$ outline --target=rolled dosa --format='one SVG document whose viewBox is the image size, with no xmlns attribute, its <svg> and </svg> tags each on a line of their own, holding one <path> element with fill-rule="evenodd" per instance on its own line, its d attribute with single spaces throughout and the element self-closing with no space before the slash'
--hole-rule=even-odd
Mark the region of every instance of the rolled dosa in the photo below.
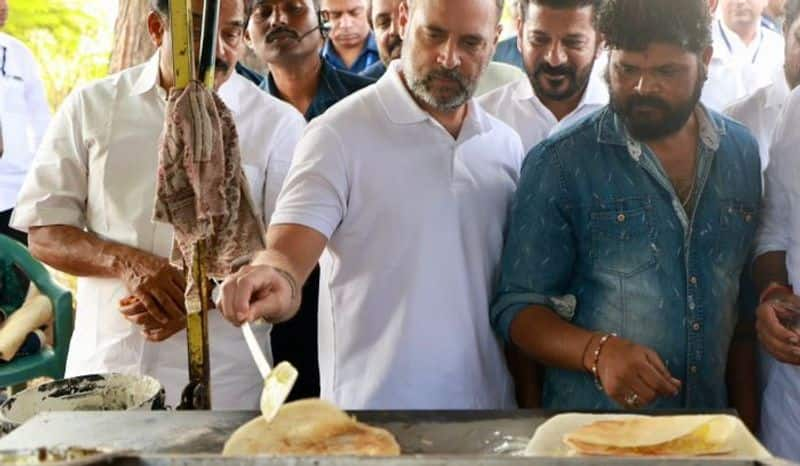
<svg viewBox="0 0 800 466">
<path fill-rule="evenodd" d="M 360 423 L 330 403 L 317 399 L 307 399 L 285 404 L 269 424 L 262 415 L 236 430 L 226 443 L 222 454 L 228 456 L 245 456 L 260 455 L 283 456 L 317 456 L 340 455 L 367 456 L 400 456 L 400 448 L 392 434 L 387 431 Z"/>
</svg>

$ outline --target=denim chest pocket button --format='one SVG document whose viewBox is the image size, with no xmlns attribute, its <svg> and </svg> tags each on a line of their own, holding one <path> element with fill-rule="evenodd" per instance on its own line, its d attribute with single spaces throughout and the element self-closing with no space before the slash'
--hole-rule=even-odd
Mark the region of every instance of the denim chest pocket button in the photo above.
<svg viewBox="0 0 800 466">
<path fill-rule="evenodd" d="M 656 262 L 656 255 L 654 241 L 654 232 L 650 220 L 650 213 L 648 208 L 644 206 L 627 210 L 596 210 L 589 213 L 590 219 L 589 226 L 591 238 L 590 257 L 595 268 L 624 276 L 634 275 L 653 266 Z"/>
</svg>

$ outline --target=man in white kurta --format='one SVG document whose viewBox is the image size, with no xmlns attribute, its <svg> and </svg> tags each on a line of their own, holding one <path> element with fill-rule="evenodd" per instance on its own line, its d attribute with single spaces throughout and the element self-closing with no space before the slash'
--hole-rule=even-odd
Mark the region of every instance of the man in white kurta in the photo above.
<svg viewBox="0 0 800 466">
<path fill-rule="evenodd" d="M 769 162 L 769 153 L 771 141 L 779 116 L 792 90 L 800 84 L 800 0 L 789 0 L 786 5 L 786 21 L 784 25 L 784 34 L 786 41 L 784 66 L 775 70 L 772 82 L 751 95 L 732 104 L 725 110 L 725 114 L 741 122 L 747 126 L 758 140 L 762 171 L 766 170 Z"/>
<path fill-rule="evenodd" d="M 758 312 L 760 336 L 763 347 L 768 353 L 761 358 L 764 389 L 762 399 L 760 438 L 774 455 L 800 462 L 798 439 L 800 431 L 800 342 L 800 318 L 793 316 L 791 309 L 799 309 L 800 271 L 800 189 L 797 182 L 800 172 L 800 158 L 798 154 L 800 139 L 797 123 L 800 119 L 800 89 L 795 89 L 785 107 L 776 129 L 770 154 L 770 163 L 765 173 L 765 196 L 762 223 L 757 237 L 755 270 L 757 281 L 761 283 L 762 302 Z M 783 319 L 784 330 L 771 331 L 769 324 L 773 316 Z M 790 309 L 788 312 L 775 311 L 775 307 Z"/>
<path fill-rule="evenodd" d="M 721 0 L 716 19 L 712 23 L 713 56 L 708 69 L 708 78 L 702 92 L 701 101 L 712 110 L 721 111 L 736 101 L 749 96 L 759 89 L 771 84 L 777 70 L 782 67 L 784 58 L 784 41 L 781 35 L 761 25 L 761 12 L 766 4 L 765 0 Z"/>
<path fill-rule="evenodd" d="M 378 83 L 348 97 L 310 124 L 298 147 L 269 229 L 268 248 L 251 265 L 228 278 L 223 287 L 222 310 L 236 324 L 256 315 L 241 315 L 236 308 L 277 322 L 291 317 L 299 305 L 298 288 L 321 255 L 319 330 L 321 396 L 345 409 L 505 409 L 514 407 L 513 388 L 500 343 L 490 329 L 488 307 L 500 256 L 507 213 L 523 157 L 521 142 L 513 130 L 481 109 L 471 96 L 493 52 L 500 13 L 494 0 L 419 0 L 401 6 L 400 22 L 405 27 L 402 61 L 394 61 Z M 437 33 L 425 36 L 435 23 Z"/>
<path fill-rule="evenodd" d="M 605 69 L 606 56 L 600 52 L 600 38 L 593 25 L 593 18 L 597 12 L 592 2 L 555 8 L 550 1 L 540 3 L 536 0 L 521 0 L 523 18 L 518 31 L 525 70 L 528 76 L 479 97 L 478 102 L 489 113 L 512 127 L 520 136 L 526 153 L 544 139 L 582 119 L 608 103 L 608 90 L 601 74 Z"/>
<path fill-rule="evenodd" d="M 172 226 L 152 221 L 159 141 L 164 122 L 166 92 L 159 83 L 159 58 L 157 54 L 146 63 L 93 83 L 72 93 L 60 109 L 47 133 L 22 190 L 12 225 L 21 229 L 58 225 L 72 226 L 84 230 L 105 242 L 124 245 L 157 257 L 169 257 L 173 239 Z M 140 332 L 140 328 L 122 317 L 118 309 L 119 301 L 132 293 L 121 279 L 86 276 L 78 280 L 76 321 L 67 363 L 66 377 L 103 371 L 156 376 L 166 388 L 168 403 L 175 406 L 188 379 L 185 330 L 159 343 L 147 341 Z M 302 116 L 288 105 L 268 95 L 234 73 L 219 89 L 220 95 L 233 114 L 239 136 L 243 167 L 260 214 L 268 222 L 291 159 L 291 155 L 305 125 Z M 212 311 L 209 317 L 212 404 L 215 409 L 253 409 L 257 407 L 262 380 L 255 369 L 239 331 L 226 323 L 218 312 Z M 269 327 L 256 328 L 261 346 L 267 350 Z"/>
</svg>

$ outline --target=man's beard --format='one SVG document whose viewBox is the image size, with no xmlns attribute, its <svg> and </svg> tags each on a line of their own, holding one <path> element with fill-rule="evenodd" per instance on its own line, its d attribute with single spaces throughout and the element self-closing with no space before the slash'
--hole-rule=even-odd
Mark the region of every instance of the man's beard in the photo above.
<svg viewBox="0 0 800 466">
<path fill-rule="evenodd" d="M 589 80 L 591 76 L 592 66 L 589 66 L 579 71 L 574 66 L 566 64 L 554 68 L 547 63 L 543 62 L 536 66 L 532 73 L 528 73 L 529 79 L 537 97 L 547 99 L 553 101 L 561 101 L 568 100 L 586 89 Z M 568 84 L 566 89 L 562 91 L 550 91 L 546 86 L 542 85 L 542 81 L 549 81 L 549 76 L 561 76 Z"/>
<path fill-rule="evenodd" d="M 659 97 L 647 95 L 632 95 L 626 99 L 621 97 L 615 93 L 610 83 L 609 71 L 606 70 L 606 79 L 610 94 L 610 107 L 622 120 L 630 136 L 637 140 L 643 141 L 658 140 L 676 133 L 684 126 L 697 107 L 705 81 L 705 74 L 701 72 L 695 84 L 692 94 L 685 100 L 676 104 L 671 104 Z M 633 112 L 644 107 L 657 110 L 664 116 L 660 118 L 641 119 L 635 116 Z"/>
<path fill-rule="evenodd" d="M 471 79 L 456 70 L 450 70 L 443 68 L 438 68 L 423 74 L 416 69 L 413 60 L 413 53 L 404 53 L 402 57 L 403 65 L 402 69 L 411 92 L 418 99 L 440 111 L 450 111 L 458 108 L 467 103 L 477 90 L 478 78 Z M 446 79 L 452 81 L 458 89 L 449 96 L 441 96 L 432 88 L 434 79 Z M 481 75 L 488 64 L 488 60 L 481 70 Z"/>
</svg>

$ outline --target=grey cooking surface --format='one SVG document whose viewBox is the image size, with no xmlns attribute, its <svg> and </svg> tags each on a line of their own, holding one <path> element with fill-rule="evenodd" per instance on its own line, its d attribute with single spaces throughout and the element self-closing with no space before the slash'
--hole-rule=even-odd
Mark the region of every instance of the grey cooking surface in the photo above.
<svg viewBox="0 0 800 466">
<path fill-rule="evenodd" d="M 522 452 L 537 426 L 554 413 L 539 411 L 481 412 L 353 412 L 359 420 L 387 429 L 395 435 L 403 450 L 404 457 L 383 459 L 365 458 L 269 458 L 265 457 L 229 458 L 218 456 L 226 440 L 235 429 L 259 414 L 255 412 L 131 412 L 56 412 L 40 414 L 0 440 L 0 450 L 16 450 L 44 446 L 76 446 L 126 450 L 121 457 L 97 464 L 120 466 L 430 466 L 519 466 L 526 465 L 549 466 L 631 466 L 644 463 L 641 459 L 595 458 L 590 459 L 526 458 L 517 456 Z M 707 459 L 671 460 L 647 460 L 648 466 L 710 466 Z M 717 460 L 710 464 L 728 466 L 782 466 L 791 464 L 780 460 L 761 462 L 742 460 Z"/>
<path fill-rule="evenodd" d="M 124 449 L 147 454 L 218 454 L 233 431 L 259 414 L 255 412 L 172 412 L 162 411 L 132 412 L 60 412 L 42 413 L 0 440 L 0 450 L 21 449 L 56 445 Z M 535 411 L 493 412 L 427 412 L 359 412 L 353 413 L 359 420 L 388 430 L 395 435 L 405 454 L 514 455 L 522 452 L 537 426 L 546 420 L 547 414 Z"/>
</svg>

